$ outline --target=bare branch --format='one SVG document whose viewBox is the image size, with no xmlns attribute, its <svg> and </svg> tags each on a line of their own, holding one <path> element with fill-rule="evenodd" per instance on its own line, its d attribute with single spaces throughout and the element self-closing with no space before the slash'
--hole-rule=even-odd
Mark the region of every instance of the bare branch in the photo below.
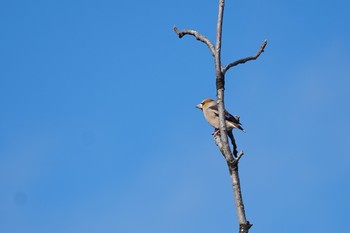
<svg viewBox="0 0 350 233">
<path fill-rule="evenodd" d="M 264 50 L 267 44 L 267 40 L 264 40 L 264 41 L 259 50 L 254 56 L 247 57 L 228 64 L 228 65 L 223 68 L 222 72 L 225 74 L 230 68 L 246 62 L 252 60 L 256 60 L 261 54 Z"/>
<path fill-rule="evenodd" d="M 234 196 L 235 201 L 238 220 L 240 226 L 239 233 L 248 233 L 250 226 L 249 220 L 247 221 L 244 208 L 240 185 L 240 181 L 238 171 L 238 162 L 237 147 L 232 131 L 227 132 L 224 110 L 224 100 L 225 80 L 225 69 L 222 68 L 221 61 L 221 51 L 222 31 L 223 19 L 225 0 L 219 0 L 219 6 L 217 27 L 216 36 L 215 60 L 216 78 L 217 102 L 218 106 L 219 120 L 219 128 L 221 136 L 220 145 L 221 145 L 220 150 L 224 156 L 228 165 L 230 173 L 233 188 Z M 228 140 L 228 136 L 230 137 L 233 147 L 233 155 L 230 149 Z M 239 159 L 242 155 L 240 152 Z M 227 72 L 230 67 L 226 69 Z"/>
<path fill-rule="evenodd" d="M 213 57 L 215 57 L 215 51 L 214 46 L 210 40 L 204 36 L 202 35 L 198 32 L 194 30 L 185 30 L 179 31 L 177 27 L 175 26 L 174 25 L 174 30 L 177 35 L 181 38 L 186 35 L 191 35 L 195 37 L 198 40 L 206 44 L 210 50 L 212 54 Z"/>
<path fill-rule="evenodd" d="M 216 78 L 219 78 L 218 72 L 220 71 L 221 73 L 221 48 L 222 36 L 222 32 L 223 18 L 225 2 L 224 0 L 220 0 L 219 2 L 218 17 L 217 25 L 216 38 L 216 45 L 215 49 L 216 55 L 215 60 L 215 64 L 217 72 L 217 74 Z"/>
<path fill-rule="evenodd" d="M 238 154 L 237 149 L 237 145 L 233 134 L 233 130 L 231 130 L 227 132 L 232 144 L 233 148 L 233 154 L 234 158 L 237 158 L 238 157 L 237 152 Z"/>
<path fill-rule="evenodd" d="M 230 137 L 233 147 L 233 158 L 231 155 L 230 161 L 229 159 L 228 163 L 234 164 L 238 163 L 241 158 L 244 154 L 244 151 L 237 152 L 237 146 L 233 135 L 232 130 L 228 132 L 228 136 Z M 214 140 L 216 144 L 219 148 L 226 160 L 225 153 L 224 155 L 225 151 L 222 149 L 224 148 L 221 140 L 220 131 L 216 129 L 214 133 L 213 134 Z"/>
<path fill-rule="evenodd" d="M 238 162 L 244 154 L 244 151 L 240 151 L 237 156 L 236 162 L 237 161 Z"/>
<path fill-rule="evenodd" d="M 239 225 L 239 233 L 248 233 L 249 229 L 252 225 L 247 220 L 245 214 L 245 210 L 241 191 L 239 175 L 238 168 L 238 160 L 236 159 L 233 163 L 229 163 L 227 160 L 227 164 L 229 168 L 232 184 L 235 199 L 237 214 Z"/>
<path fill-rule="evenodd" d="M 230 173 L 236 206 L 237 215 L 239 226 L 239 233 L 248 233 L 252 225 L 247 219 L 245 213 L 240 184 L 238 169 L 238 162 L 244 154 L 243 150 L 238 153 L 237 146 L 232 130 L 227 131 L 225 116 L 225 106 L 224 102 L 225 86 L 225 74 L 230 68 L 251 60 L 256 60 L 264 50 L 268 42 L 265 40 L 256 55 L 241 59 L 231 63 L 224 67 L 221 65 L 221 54 L 222 32 L 223 18 L 224 12 L 225 0 L 219 0 L 218 16 L 215 48 L 210 40 L 194 30 L 185 30 L 179 31 L 175 25 L 174 28 L 175 33 L 181 38 L 186 35 L 192 35 L 198 40 L 206 44 L 214 57 L 215 62 L 216 82 L 216 87 L 217 103 L 219 119 L 219 129 L 215 129 L 213 136 L 216 144 L 219 148 L 227 163 Z M 231 151 L 228 138 L 230 138 L 233 148 L 233 154 Z"/>
<path fill-rule="evenodd" d="M 216 144 L 219 148 L 219 149 L 226 160 L 224 149 L 223 151 L 223 145 L 221 139 L 220 131 L 216 129 L 214 133 L 213 134 L 214 140 Z"/>
<path fill-rule="evenodd" d="M 215 59 L 216 81 L 217 104 L 218 108 L 219 120 L 219 127 L 221 138 L 222 146 L 221 151 L 225 157 L 227 161 L 233 161 L 233 157 L 230 149 L 227 136 L 226 125 L 225 121 L 224 92 L 225 78 L 222 72 L 221 59 L 221 53 L 222 31 L 223 19 L 225 0 L 220 0 L 219 2 L 218 15 L 216 35 Z"/>
</svg>

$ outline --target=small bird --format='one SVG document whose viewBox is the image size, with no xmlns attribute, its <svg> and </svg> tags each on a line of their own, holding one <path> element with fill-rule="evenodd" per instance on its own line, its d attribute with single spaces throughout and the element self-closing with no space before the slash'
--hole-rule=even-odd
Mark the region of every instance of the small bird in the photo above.
<svg viewBox="0 0 350 233">
<path fill-rule="evenodd" d="M 219 129 L 219 114 L 218 109 L 217 102 L 212 99 L 208 98 L 204 100 L 199 104 L 195 106 L 197 107 L 195 108 L 201 109 L 203 112 L 205 118 L 209 124 L 213 126 L 216 130 Z M 225 110 L 225 116 L 227 131 L 229 132 L 234 128 L 241 129 L 244 133 L 244 129 L 243 129 L 239 120 L 239 116 L 234 116 L 229 113 Z"/>
</svg>

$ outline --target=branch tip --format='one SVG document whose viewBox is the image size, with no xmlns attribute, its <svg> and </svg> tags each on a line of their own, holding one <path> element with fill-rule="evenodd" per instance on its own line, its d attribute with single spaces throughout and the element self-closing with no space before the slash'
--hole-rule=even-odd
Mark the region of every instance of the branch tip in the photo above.
<svg viewBox="0 0 350 233">
<path fill-rule="evenodd" d="M 194 30 L 188 29 L 190 30 L 185 30 L 179 31 L 175 24 L 173 28 L 176 34 L 177 34 L 179 38 L 181 38 L 186 35 L 191 35 L 195 37 L 198 40 L 206 44 L 210 50 L 212 54 L 213 57 L 215 57 L 215 51 L 214 46 L 210 40 L 198 32 Z"/>
<path fill-rule="evenodd" d="M 267 45 L 267 40 L 265 39 L 262 44 L 260 48 L 256 54 L 252 56 L 237 60 L 237 61 L 230 63 L 222 69 L 222 71 L 224 74 L 231 68 L 240 64 L 243 64 L 247 62 L 248 61 L 255 60 L 263 53 L 265 48 Z"/>
<path fill-rule="evenodd" d="M 243 150 L 239 152 L 237 156 L 237 159 L 235 160 L 239 161 L 244 154 L 244 151 Z"/>
<path fill-rule="evenodd" d="M 174 31 L 179 37 L 180 38 L 183 36 L 179 31 L 176 25 L 174 25 L 173 29 Z"/>
<path fill-rule="evenodd" d="M 264 50 L 266 46 L 268 41 L 266 39 L 263 41 L 263 45 L 262 43 L 261 48 L 258 53 L 261 51 L 262 52 L 264 52 Z M 259 53 L 259 55 L 260 55 L 260 54 Z"/>
</svg>

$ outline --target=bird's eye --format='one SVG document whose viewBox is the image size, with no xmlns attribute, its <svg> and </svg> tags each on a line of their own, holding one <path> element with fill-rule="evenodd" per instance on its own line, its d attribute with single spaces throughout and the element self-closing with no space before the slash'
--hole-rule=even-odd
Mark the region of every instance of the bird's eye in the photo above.
<svg viewBox="0 0 350 233">
<path fill-rule="evenodd" d="M 204 105 L 204 102 L 202 102 L 201 105 Z"/>
</svg>

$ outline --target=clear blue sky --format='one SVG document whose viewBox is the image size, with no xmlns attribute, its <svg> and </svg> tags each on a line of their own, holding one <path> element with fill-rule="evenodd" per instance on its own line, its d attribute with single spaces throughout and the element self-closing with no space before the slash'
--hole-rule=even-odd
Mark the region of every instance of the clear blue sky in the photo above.
<svg viewBox="0 0 350 233">
<path fill-rule="evenodd" d="M 173 26 L 196 29 L 209 38 L 214 40 L 218 0 L 134 1 L 44 1 L 2 0 L 0 7 L 0 233 L 116 233 L 143 232 L 192 233 L 237 232 L 237 223 L 230 180 L 225 163 L 211 136 L 212 130 L 195 105 L 207 97 L 215 98 L 215 85 L 213 60 L 206 46 L 190 37 L 179 39 L 173 31 Z M 227 1 L 224 23 L 222 60 L 224 64 L 255 53 L 265 38 L 269 41 L 266 50 L 258 60 L 237 67 L 227 73 L 226 92 L 226 107 L 234 114 L 239 114 L 247 133 L 236 132 L 238 146 L 246 153 L 240 164 L 241 180 L 248 219 L 254 224 L 251 232 L 289 233 L 300 232 L 350 232 L 348 222 L 350 214 L 350 107 L 350 28 L 349 1 Z"/>
</svg>

